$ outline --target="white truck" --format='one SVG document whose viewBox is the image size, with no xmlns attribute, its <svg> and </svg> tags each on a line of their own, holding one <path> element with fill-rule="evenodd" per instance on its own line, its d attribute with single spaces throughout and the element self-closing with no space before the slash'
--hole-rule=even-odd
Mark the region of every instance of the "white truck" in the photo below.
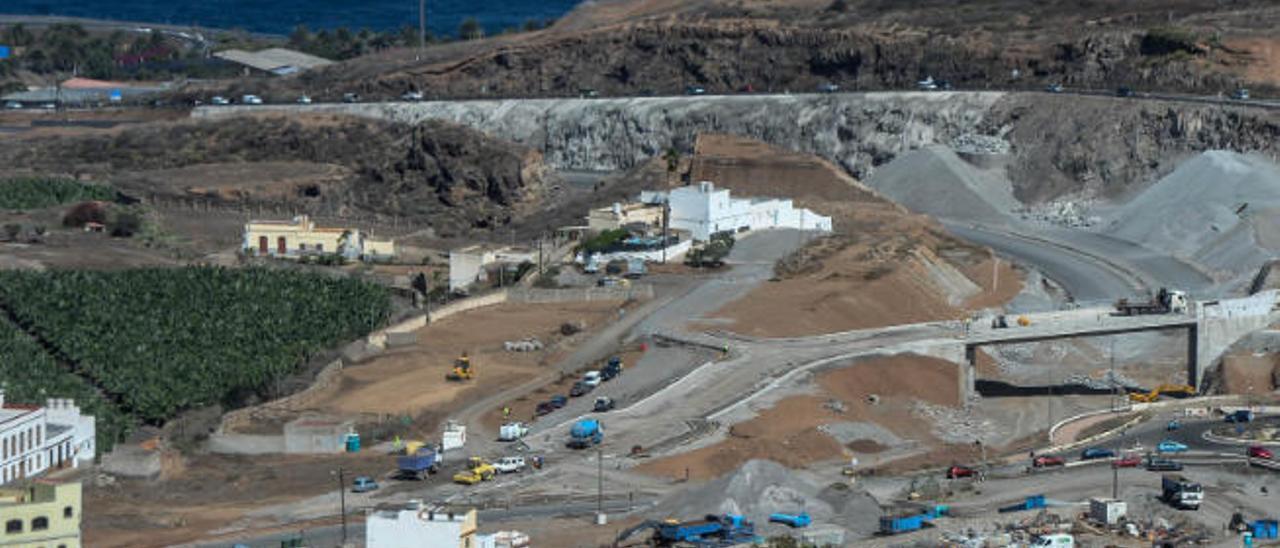
<svg viewBox="0 0 1280 548">
<path fill-rule="evenodd" d="M 516 456 L 504 457 L 493 463 L 492 466 L 501 473 L 516 473 L 521 471 L 525 468 L 526 464 L 524 457 Z"/>
<path fill-rule="evenodd" d="M 499 437 L 499 441 L 516 441 L 528 434 L 529 430 L 528 426 L 522 422 L 509 422 L 500 426 Z"/>
<path fill-rule="evenodd" d="M 1048 534 L 1039 536 L 1029 545 L 1034 548 L 1074 548 L 1074 537 L 1070 534 Z"/>
<path fill-rule="evenodd" d="M 1198 483 L 1192 481 L 1183 476 L 1174 474 L 1167 474 L 1162 477 L 1162 499 L 1167 503 L 1176 508 L 1192 510 L 1197 510 L 1200 506 L 1204 497 L 1203 487 Z"/>
</svg>

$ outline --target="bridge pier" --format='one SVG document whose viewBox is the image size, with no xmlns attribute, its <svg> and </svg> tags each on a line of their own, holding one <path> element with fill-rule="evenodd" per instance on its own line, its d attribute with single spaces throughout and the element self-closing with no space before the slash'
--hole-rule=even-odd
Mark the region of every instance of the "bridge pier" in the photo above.
<svg viewBox="0 0 1280 548">
<path fill-rule="evenodd" d="M 1202 363 L 1199 358 L 1200 338 L 1201 331 L 1198 323 L 1189 326 L 1187 336 L 1187 385 L 1195 387 L 1198 393 L 1200 389 L 1200 383 L 1203 379 Z"/>
</svg>

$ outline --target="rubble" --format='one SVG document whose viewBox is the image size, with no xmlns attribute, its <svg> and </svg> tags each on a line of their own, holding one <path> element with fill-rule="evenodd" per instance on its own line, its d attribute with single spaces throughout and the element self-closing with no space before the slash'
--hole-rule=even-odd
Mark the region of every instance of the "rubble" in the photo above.
<svg viewBox="0 0 1280 548">
<path fill-rule="evenodd" d="M 993 421 L 981 417 L 978 410 L 974 406 L 968 405 L 956 408 L 934 405 L 918 401 L 913 406 L 912 410 L 913 414 L 926 419 L 933 425 L 933 434 L 943 441 L 950 443 L 971 443 L 977 440 L 992 438 L 998 436 L 998 427 Z"/>
<path fill-rule="evenodd" d="M 543 350 L 544 346 L 543 343 L 535 337 L 531 337 L 516 341 L 508 341 L 504 342 L 504 349 L 509 352 L 530 352 Z"/>
</svg>

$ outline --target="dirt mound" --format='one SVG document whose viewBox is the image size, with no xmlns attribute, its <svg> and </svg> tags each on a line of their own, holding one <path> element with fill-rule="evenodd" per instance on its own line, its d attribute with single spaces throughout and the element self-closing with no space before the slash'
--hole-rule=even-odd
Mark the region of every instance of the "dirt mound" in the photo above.
<svg viewBox="0 0 1280 548">
<path fill-rule="evenodd" d="M 945 146 L 933 145 L 902 155 L 874 171 L 868 182 L 872 187 L 911 210 L 941 218 L 1003 225 L 1008 219 L 1008 213 L 1019 205 L 1013 196 L 1010 183 L 996 172 L 986 172 L 967 163 Z"/>
<path fill-rule="evenodd" d="M 1224 276 L 1233 278 L 1256 273 L 1264 261 L 1280 252 L 1280 228 L 1275 213 L 1280 210 L 1280 167 L 1261 157 L 1225 151 L 1208 151 L 1188 161 L 1132 199 L 1110 216 L 1109 229 L 1116 236 L 1156 249 L 1169 250 L 1177 256 L 1190 260 Z"/>
<path fill-rule="evenodd" d="M 346 117 L 320 116 L 288 117 L 248 116 L 214 121 L 189 121 L 132 128 L 114 134 L 21 140 L 0 152 L 0 163 L 8 169 L 50 173 L 86 174 L 115 182 L 126 191 L 144 198 L 160 197 L 200 201 L 216 207 L 278 209 L 322 215 L 348 215 L 358 212 L 412 219 L 450 231 L 470 227 L 486 229 L 505 225 L 537 208 L 545 197 L 547 175 L 538 152 L 500 141 L 476 131 L 443 122 L 408 125 Z M 262 177 L 243 177 L 247 173 L 261 173 Z"/>
</svg>

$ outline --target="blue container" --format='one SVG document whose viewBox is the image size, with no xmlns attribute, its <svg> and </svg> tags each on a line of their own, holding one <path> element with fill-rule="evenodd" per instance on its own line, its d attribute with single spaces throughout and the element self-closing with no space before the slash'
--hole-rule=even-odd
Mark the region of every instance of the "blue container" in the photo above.
<svg viewBox="0 0 1280 548">
<path fill-rule="evenodd" d="M 1252 529 L 1253 537 L 1259 539 L 1271 539 L 1280 538 L 1280 532 L 1277 520 L 1257 520 L 1252 523 Z"/>
<path fill-rule="evenodd" d="M 358 433 L 349 433 L 346 437 L 346 452 L 360 452 L 360 438 Z"/>
<path fill-rule="evenodd" d="M 9 47 L 4 45 L 0 45 L 0 60 L 7 59 L 11 56 L 11 51 Z"/>
<path fill-rule="evenodd" d="M 922 529 L 925 519 L 925 515 L 911 515 L 913 516 L 880 517 L 880 532 L 883 534 L 894 534 Z"/>
</svg>

